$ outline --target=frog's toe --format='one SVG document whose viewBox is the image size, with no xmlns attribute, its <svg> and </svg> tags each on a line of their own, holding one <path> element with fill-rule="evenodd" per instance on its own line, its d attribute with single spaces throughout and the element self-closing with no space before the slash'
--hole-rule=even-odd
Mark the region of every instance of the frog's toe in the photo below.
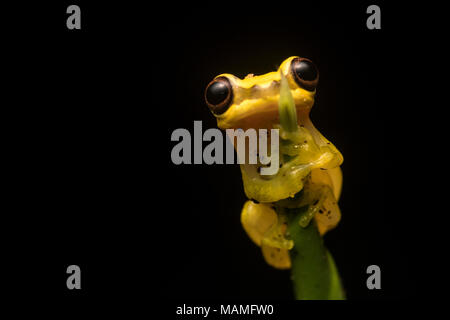
<svg viewBox="0 0 450 320">
<path fill-rule="evenodd" d="M 278 269 L 290 269 L 291 267 L 291 262 L 289 254 L 289 250 L 285 249 L 272 247 L 270 246 L 262 245 L 261 249 L 265 260 L 269 265 Z"/>
</svg>

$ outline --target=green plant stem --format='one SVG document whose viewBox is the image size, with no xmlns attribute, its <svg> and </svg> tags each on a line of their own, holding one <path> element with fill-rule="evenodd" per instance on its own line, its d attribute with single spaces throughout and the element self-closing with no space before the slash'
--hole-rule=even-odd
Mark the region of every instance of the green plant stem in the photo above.
<svg viewBox="0 0 450 320">
<path fill-rule="evenodd" d="M 307 300 L 340 300 L 345 299 L 345 296 L 337 269 L 331 255 L 325 247 L 314 219 L 310 217 L 306 217 L 310 222 L 305 228 L 299 225 L 300 218 L 308 212 L 308 206 L 291 209 L 284 208 L 280 210 L 287 213 L 288 219 L 288 231 L 291 238 L 294 242 L 294 247 L 290 250 L 290 254 L 292 267 L 292 277 L 296 299 Z M 281 71 L 281 78 L 279 104 L 279 112 L 280 124 L 283 130 L 287 132 L 295 132 L 299 128 L 297 124 L 297 114 L 294 100 L 287 79 Z"/>
<path fill-rule="evenodd" d="M 294 242 L 294 247 L 290 251 L 292 265 L 291 276 L 293 282 L 295 297 L 300 300 L 344 300 L 345 296 L 337 269 L 331 255 L 325 247 L 314 220 L 313 218 L 307 227 L 301 227 L 298 222 L 300 218 L 305 212 L 305 208 L 298 208 L 294 209 L 289 209 L 290 213 L 288 216 L 288 231 Z"/>
</svg>

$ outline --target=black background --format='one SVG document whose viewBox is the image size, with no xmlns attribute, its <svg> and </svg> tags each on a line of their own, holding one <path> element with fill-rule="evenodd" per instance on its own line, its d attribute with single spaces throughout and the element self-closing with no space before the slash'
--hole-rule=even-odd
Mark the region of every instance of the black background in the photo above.
<svg viewBox="0 0 450 320">
<path fill-rule="evenodd" d="M 10 187 L 15 206 L 12 212 L 21 231 L 15 238 L 23 250 L 13 250 L 16 257 L 10 264 L 22 273 L 15 281 L 20 292 L 44 292 L 54 299 L 92 303 L 105 299 L 134 300 L 150 297 L 188 299 L 293 299 L 288 271 L 275 270 L 265 263 L 259 249 L 248 238 L 241 227 L 239 217 L 245 199 L 238 165 L 173 165 L 170 158 L 172 130 L 183 127 L 193 133 L 193 120 L 203 120 L 203 130 L 217 126 L 203 100 L 204 88 L 215 75 L 226 72 L 242 77 L 249 73 L 260 74 L 272 71 L 287 57 L 297 55 L 312 59 L 320 70 L 320 81 L 311 117 L 314 124 L 344 155 L 344 187 L 340 202 L 343 218 L 338 227 L 325 236 L 325 243 L 334 257 L 349 299 L 389 299 L 416 297 L 417 293 L 412 275 L 411 237 L 409 223 L 417 214 L 398 192 L 406 188 L 402 179 L 409 173 L 399 172 L 399 141 L 405 134 L 401 124 L 408 122 L 404 112 L 409 107 L 402 94 L 410 77 L 408 70 L 410 34 L 398 19 L 406 12 L 380 2 L 382 13 L 382 30 L 366 29 L 367 3 L 286 2 L 267 5 L 226 3 L 204 6 L 168 3 L 165 7 L 121 3 L 76 1 L 82 12 L 82 30 L 67 30 L 65 10 L 70 3 L 64 1 L 54 5 L 38 5 L 21 10 L 21 18 L 13 26 L 23 37 L 10 37 L 13 50 L 8 61 L 16 69 L 9 82 L 27 89 L 14 91 L 14 130 L 8 134 L 21 143 L 13 143 L 14 181 Z M 82 272 L 82 291 L 69 291 L 66 287 L 66 267 L 72 264 L 80 265 Z M 368 290 L 366 268 L 372 264 L 380 265 L 382 273 L 382 290 Z M 25 279 L 31 265 L 41 270 L 32 289 Z M 22 269 L 13 264 L 20 260 Z"/>
</svg>

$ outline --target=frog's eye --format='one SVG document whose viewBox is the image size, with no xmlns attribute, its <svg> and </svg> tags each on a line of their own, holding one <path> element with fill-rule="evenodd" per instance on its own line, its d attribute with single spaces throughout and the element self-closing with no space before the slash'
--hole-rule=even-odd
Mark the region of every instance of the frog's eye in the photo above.
<svg viewBox="0 0 450 320">
<path fill-rule="evenodd" d="M 229 107 L 232 103 L 233 98 L 233 94 L 232 87 L 229 80 L 225 77 L 218 77 L 209 83 L 205 91 L 205 100 L 208 106 L 213 113 L 217 115 L 223 114 Z"/>
<path fill-rule="evenodd" d="M 314 91 L 317 85 L 319 77 L 318 71 L 315 65 L 309 59 L 303 58 L 294 58 L 291 63 L 291 71 L 295 80 L 298 85 L 306 90 L 310 91 Z"/>
</svg>

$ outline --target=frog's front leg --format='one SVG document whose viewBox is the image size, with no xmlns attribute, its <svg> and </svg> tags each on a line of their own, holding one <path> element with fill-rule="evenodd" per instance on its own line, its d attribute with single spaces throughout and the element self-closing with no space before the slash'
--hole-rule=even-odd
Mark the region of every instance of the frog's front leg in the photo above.
<svg viewBox="0 0 450 320">
<path fill-rule="evenodd" d="M 286 238 L 285 235 L 287 227 L 287 223 L 284 216 L 278 215 L 271 204 L 260 203 L 256 203 L 252 201 L 247 201 L 244 205 L 241 214 L 241 222 L 245 231 L 253 242 L 261 248 L 264 258 L 269 265 L 279 269 L 288 269 L 292 266 L 289 254 L 289 249 L 293 248 L 293 241 Z"/>
</svg>

